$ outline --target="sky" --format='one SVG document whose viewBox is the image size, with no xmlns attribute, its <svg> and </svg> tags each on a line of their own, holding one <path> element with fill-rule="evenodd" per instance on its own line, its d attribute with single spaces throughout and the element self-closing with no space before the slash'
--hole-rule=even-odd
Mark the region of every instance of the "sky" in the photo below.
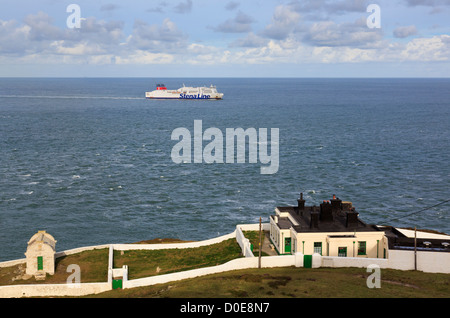
<svg viewBox="0 0 450 318">
<path fill-rule="evenodd" d="M 450 0 L 229 0 L 130 0 L 126 1 L 108 0 L 0 0 L 0 77 L 276 77 L 450 77 Z M 79 11 L 69 6 L 75 4 Z"/>
</svg>

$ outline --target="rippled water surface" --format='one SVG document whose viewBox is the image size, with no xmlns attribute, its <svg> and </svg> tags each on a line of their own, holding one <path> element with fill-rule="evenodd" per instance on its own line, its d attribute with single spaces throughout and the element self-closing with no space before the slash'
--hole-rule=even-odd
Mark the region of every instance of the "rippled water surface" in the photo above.
<svg viewBox="0 0 450 318">
<path fill-rule="evenodd" d="M 167 237 L 194 240 L 201 240 L 232 232 L 238 223 L 257 223 L 260 217 L 266 222 L 276 206 L 295 205 L 299 192 L 303 192 L 308 205 L 317 204 L 335 194 L 341 199 L 351 201 L 365 222 L 432 229 L 450 233 L 448 203 L 417 213 L 412 213 L 450 199 L 450 80 L 441 79 L 180 79 L 160 79 L 170 88 L 215 84 L 225 95 L 222 101 L 184 100 L 145 100 L 144 91 L 153 90 L 157 81 L 150 79 L 0 79 L 0 260 L 23 258 L 28 239 L 38 230 L 45 229 L 57 239 L 57 250 L 97 244 L 134 242 L 147 239 Z M 225 134 L 227 128 L 279 128 L 279 171 L 267 176 L 260 173 L 261 163 L 195 163 L 175 164 L 171 158 L 172 147 L 178 142 L 170 137 L 175 128 L 185 127 L 194 135 L 194 120 L 202 120 L 203 130 L 214 126 Z"/>
</svg>

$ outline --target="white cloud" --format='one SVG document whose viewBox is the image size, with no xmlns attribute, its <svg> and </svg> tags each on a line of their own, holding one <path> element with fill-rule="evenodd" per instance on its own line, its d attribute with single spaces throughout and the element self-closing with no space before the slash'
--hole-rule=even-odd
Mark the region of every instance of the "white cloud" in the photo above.
<svg viewBox="0 0 450 318">
<path fill-rule="evenodd" d="M 105 4 L 100 7 L 100 11 L 106 11 L 108 12 L 113 11 L 119 8 L 120 7 L 114 4 L 108 3 L 110 4 Z"/>
<path fill-rule="evenodd" d="M 26 16 L 24 20 L 25 24 L 30 27 L 30 31 L 28 37 L 31 40 L 38 41 L 47 40 L 51 40 L 57 38 L 63 37 L 63 31 L 59 28 L 53 25 L 51 17 L 47 14 L 41 11 L 34 15 L 30 15 Z"/>
<path fill-rule="evenodd" d="M 255 47 L 260 47 L 265 46 L 268 42 L 269 41 L 265 38 L 257 35 L 252 32 L 249 32 L 245 38 L 241 38 L 236 40 L 231 43 L 230 42 L 230 47 L 246 47 L 250 48 Z"/>
<path fill-rule="evenodd" d="M 240 11 L 239 11 L 234 18 L 226 20 L 226 21 L 213 28 L 216 32 L 233 33 L 243 33 L 251 31 L 251 25 L 254 21 L 254 19 L 246 14 Z"/>
<path fill-rule="evenodd" d="M 16 20 L 4 21 L 0 21 L 0 53 L 3 54 L 20 55 L 24 54 L 28 51 L 34 51 L 34 49 L 29 46 L 27 40 L 29 32 L 30 34 L 31 27 L 27 25 L 20 25 Z"/>
<path fill-rule="evenodd" d="M 450 61 L 450 35 L 441 35 L 439 36 L 434 36 L 431 38 L 418 38 L 414 39 L 406 44 L 405 48 L 401 51 L 401 57 L 403 60 L 414 61 Z"/>
<path fill-rule="evenodd" d="M 320 19 L 327 19 L 328 16 L 333 15 L 340 15 L 347 14 L 353 12 L 365 12 L 368 4 L 374 2 L 367 0 L 295 0 L 290 2 L 288 6 L 291 10 L 304 15 L 305 19 L 310 18 L 315 20 Z"/>
<path fill-rule="evenodd" d="M 433 7 L 440 6 L 450 6 L 450 0 L 405 0 L 408 5 L 411 6 L 429 6 Z"/>
<path fill-rule="evenodd" d="M 213 41 L 198 36 L 195 43 L 191 40 L 193 27 L 183 28 L 184 16 L 166 17 L 160 22 L 153 21 L 147 22 L 138 19 L 128 24 L 123 21 L 105 21 L 92 17 L 84 18 L 80 29 L 72 29 L 55 25 L 50 16 L 42 12 L 26 16 L 21 23 L 15 20 L 0 21 L 0 63 L 5 64 L 33 63 L 38 64 L 86 63 L 93 64 L 184 64 L 218 66 L 228 69 L 228 65 L 263 64 L 346 63 L 420 61 L 429 62 L 450 61 L 450 35 L 424 36 L 421 27 L 420 38 L 415 25 L 399 27 L 393 30 L 377 29 L 369 29 L 366 24 L 367 13 L 364 11 L 359 19 L 352 15 L 352 19 L 330 19 L 314 21 L 307 20 L 299 10 L 304 7 L 306 13 L 326 13 L 357 12 L 365 1 L 354 1 L 306 0 L 304 1 L 292 1 L 288 4 L 275 6 L 266 18 L 271 19 L 265 24 L 259 24 L 250 16 L 237 9 L 237 2 L 221 3 L 221 7 L 228 6 L 233 17 L 216 26 L 215 31 L 228 32 L 227 36 L 213 32 L 205 26 L 201 25 L 209 33 L 214 35 Z M 183 0 L 182 4 L 192 7 L 192 2 Z M 395 38 L 385 38 L 384 35 L 391 32 Z M 243 2 L 238 9 L 247 10 Z M 168 11 L 174 7 L 165 5 Z M 258 16 L 258 20 L 264 21 L 263 17 Z M 224 37 L 228 42 L 221 42 Z M 407 37 L 415 35 L 415 39 Z"/>
<path fill-rule="evenodd" d="M 150 25 L 143 21 L 137 20 L 135 22 L 132 34 L 128 38 L 127 43 L 130 48 L 135 48 L 141 50 L 150 50 L 154 52 L 170 52 L 177 51 L 186 47 L 187 45 L 187 35 L 182 32 L 177 26 L 177 25 L 168 18 L 165 18 L 161 25 L 154 24 Z"/>
<path fill-rule="evenodd" d="M 174 62 L 174 56 L 170 54 L 162 53 L 153 53 L 148 51 L 142 50 L 136 50 L 125 56 L 115 56 L 115 63 L 119 65 L 122 64 L 170 64 Z"/>
<path fill-rule="evenodd" d="M 231 1 L 229 2 L 225 5 L 225 9 L 230 11 L 236 9 L 240 4 L 239 2 Z"/>
<path fill-rule="evenodd" d="M 184 2 L 180 2 L 179 4 L 174 7 L 174 11 L 177 13 L 183 14 L 186 13 L 191 12 L 192 8 L 193 5 L 192 0 L 185 0 Z"/>
<path fill-rule="evenodd" d="M 263 35 L 269 38 L 279 40 L 287 38 L 289 34 L 293 31 L 298 24 L 300 20 L 300 14 L 292 10 L 291 6 L 281 5 L 276 7 L 272 18 L 272 22 L 268 25 L 266 27 L 262 32 Z"/>
<path fill-rule="evenodd" d="M 397 38 L 405 38 L 417 34 L 417 28 L 413 25 L 409 25 L 411 26 L 407 26 L 397 27 L 397 28 L 393 30 L 393 35 Z"/>
<path fill-rule="evenodd" d="M 362 48 L 368 48 L 378 46 L 380 41 L 382 40 L 382 31 L 379 29 L 370 29 L 367 27 L 365 19 L 359 19 L 352 23 L 347 22 L 339 24 L 332 21 L 324 21 L 313 23 L 306 32 L 303 38 L 304 41 L 314 46 L 328 46 L 332 47 L 341 46 L 346 46 Z"/>
</svg>

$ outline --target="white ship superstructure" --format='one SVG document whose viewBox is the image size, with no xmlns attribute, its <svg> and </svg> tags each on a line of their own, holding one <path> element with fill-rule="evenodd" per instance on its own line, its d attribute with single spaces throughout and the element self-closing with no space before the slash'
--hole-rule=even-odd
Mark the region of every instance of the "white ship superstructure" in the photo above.
<svg viewBox="0 0 450 318">
<path fill-rule="evenodd" d="M 150 92 L 146 92 L 144 96 L 148 99 L 222 99 L 224 94 L 217 91 L 216 87 L 212 85 L 209 87 L 188 87 L 184 86 L 176 90 L 168 90 L 164 84 L 157 84 L 156 90 Z"/>
</svg>

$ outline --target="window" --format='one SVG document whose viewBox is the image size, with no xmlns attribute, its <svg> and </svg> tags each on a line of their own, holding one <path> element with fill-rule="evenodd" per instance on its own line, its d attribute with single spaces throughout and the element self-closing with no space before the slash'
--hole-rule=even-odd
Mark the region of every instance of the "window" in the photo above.
<svg viewBox="0 0 450 318">
<path fill-rule="evenodd" d="M 358 255 L 366 255 L 366 242 L 364 241 L 360 241 L 362 242 L 358 242 Z"/>
<path fill-rule="evenodd" d="M 346 257 L 347 255 L 347 247 L 338 247 L 338 257 Z"/>
<path fill-rule="evenodd" d="M 318 253 L 318 254 L 322 255 L 322 242 L 314 242 L 314 253 Z"/>
</svg>

